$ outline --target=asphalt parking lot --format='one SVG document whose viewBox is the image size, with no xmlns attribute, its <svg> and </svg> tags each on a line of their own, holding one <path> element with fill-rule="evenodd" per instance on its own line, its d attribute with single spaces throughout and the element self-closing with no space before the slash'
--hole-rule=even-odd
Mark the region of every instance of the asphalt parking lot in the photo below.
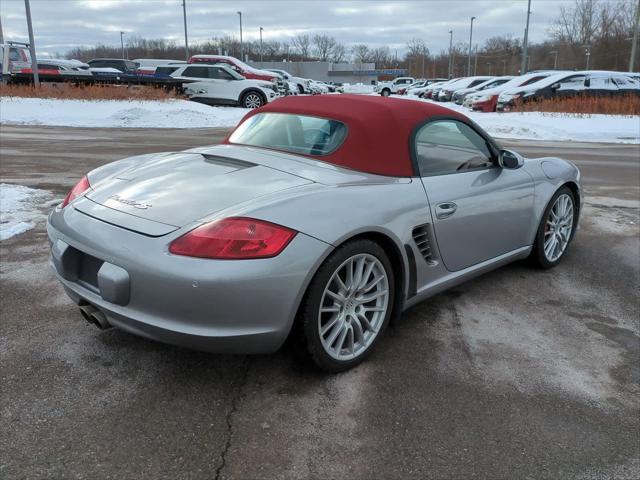
<svg viewBox="0 0 640 480">
<path fill-rule="evenodd" d="M 0 366 L 2 427 L 0 435 L 0 476 L 4 478 L 239 478 L 463 479 L 474 478 L 640 478 L 640 204 L 640 146 L 514 141 L 504 143 L 528 156 L 564 156 L 581 166 L 587 196 L 580 230 L 563 263 L 556 269 L 539 272 L 520 262 L 471 281 L 409 310 L 398 325 L 388 331 L 372 358 L 354 370 L 337 376 L 322 374 L 300 360 L 291 347 L 269 356 L 217 356 L 155 343 L 115 330 L 101 331 L 87 324 L 49 271 L 45 225 L 0 243 Z M 138 153 L 175 150 L 218 142 L 226 132 L 220 129 L 158 130 L 2 126 L 0 133 L 0 181 L 49 190 L 60 198 L 87 171 L 106 162 Z"/>
</svg>

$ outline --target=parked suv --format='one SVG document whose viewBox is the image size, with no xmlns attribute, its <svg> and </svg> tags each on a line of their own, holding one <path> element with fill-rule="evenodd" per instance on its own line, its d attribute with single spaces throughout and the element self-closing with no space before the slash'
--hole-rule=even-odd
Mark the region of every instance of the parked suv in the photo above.
<svg viewBox="0 0 640 480">
<path fill-rule="evenodd" d="M 201 65 L 187 64 L 174 71 L 170 76 L 175 79 L 183 82 L 183 91 L 191 100 L 211 105 L 229 105 L 242 106 L 246 108 L 257 108 L 277 98 L 277 85 L 271 82 L 263 80 L 247 79 L 226 65 Z"/>
<path fill-rule="evenodd" d="M 87 62 L 90 68 L 112 68 L 118 70 L 123 73 L 128 73 L 135 74 L 139 64 L 129 60 L 108 58 L 99 58 L 97 59 L 92 59 Z"/>
<path fill-rule="evenodd" d="M 234 57 L 219 55 L 210 55 L 201 54 L 194 55 L 189 59 L 188 63 L 192 64 L 196 63 L 201 64 L 226 64 L 232 69 L 242 76 L 247 79 L 263 80 L 273 82 L 277 84 L 279 93 L 285 95 L 288 89 L 284 79 L 278 74 L 271 71 L 254 68 Z"/>
<path fill-rule="evenodd" d="M 412 77 L 399 77 L 390 82 L 380 82 L 374 87 L 374 92 L 379 93 L 383 96 L 388 96 L 392 94 L 396 94 L 400 88 L 405 88 L 414 83 L 415 83 L 415 79 Z"/>
</svg>

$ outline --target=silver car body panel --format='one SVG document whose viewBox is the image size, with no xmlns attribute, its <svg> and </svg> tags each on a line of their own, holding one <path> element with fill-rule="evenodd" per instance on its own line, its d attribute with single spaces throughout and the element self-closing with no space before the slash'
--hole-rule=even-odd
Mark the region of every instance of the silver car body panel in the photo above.
<svg viewBox="0 0 640 480">
<path fill-rule="evenodd" d="M 396 273 L 403 279 L 402 306 L 406 308 L 434 294 L 484 272 L 529 254 L 542 214 L 552 195 L 566 182 L 580 191 L 579 171 L 572 163 L 556 158 L 526 160 L 523 167 L 511 171 L 496 166 L 484 170 L 421 178 L 391 178 L 346 169 L 307 157 L 244 146 L 220 145 L 178 152 L 136 156 L 98 168 L 88 175 L 93 190 L 64 209 L 57 208 L 49 217 L 48 233 L 53 246 L 52 265 L 70 297 L 78 303 L 87 302 L 102 310 L 115 326 L 142 336 L 199 349 L 221 352 L 255 353 L 275 351 L 286 340 L 309 282 L 326 257 L 341 243 L 364 233 L 386 239 L 403 270 Z M 251 217 L 283 225 L 300 232 L 279 256 L 267 259 L 226 261 L 184 257 L 168 253 L 169 243 L 202 223 L 231 216 Z M 447 218 L 438 218 L 440 205 L 454 202 L 457 210 Z M 429 240 L 431 249 L 428 258 L 416 239 L 418 229 Z M 77 261 L 84 262 L 99 273 L 78 270 Z"/>
</svg>

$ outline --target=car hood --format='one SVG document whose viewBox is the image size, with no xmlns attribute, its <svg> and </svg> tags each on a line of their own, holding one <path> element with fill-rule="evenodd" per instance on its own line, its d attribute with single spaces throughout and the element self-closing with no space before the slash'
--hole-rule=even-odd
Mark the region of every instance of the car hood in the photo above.
<svg viewBox="0 0 640 480">
<path fill-rule="evenodd" d="M 99 174 L 93 176 L 99 178 L 94 185 L 91 174 L 92 189 L 85 197 L 93 203 L 79 202 L 75 208 L 86 213 L 112 223 L 127 224 L 127 228 L 143 233 L 158 232 L 157 225 L 150 227 L 151 222 L 159 222 L 168 228 L 159 230 L 165 233 L 194 222 L 218 211 L 253 200 L 262 196 L 311 183 L 309 179 L 248 161 L 209 153 L 183 152 L 144 157 L 139 161 L 124 163 L 124 168 L 101 179 Z M 130 225 L 136 225 L 128 215 L 142 219 L 137 227 Z M 127 214 L 126 218 L 112 211 Z M 122 222 L 114 221 L 113 218 L 121 218 Z"/>
</svg>

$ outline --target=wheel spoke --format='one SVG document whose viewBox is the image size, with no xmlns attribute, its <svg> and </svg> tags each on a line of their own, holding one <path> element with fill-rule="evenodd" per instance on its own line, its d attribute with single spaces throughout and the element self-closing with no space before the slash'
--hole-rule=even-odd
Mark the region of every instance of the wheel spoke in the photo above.
<svg viewBox="0 0 640 480">
<path fill-rule="evenodd" d="M 556 240 L 556 238 L 554 234 L 545 246 L 545 253 L 547 257 L 547 258 L 552 259 L 552 253 L 555 246 Z"/>
<path fill-rule="evenodd" d="M 340 322 L 336 323 L 332 330 L 330 335 L 327 340 L 327 345 L 331 348 L 339 334 L 341 333 L 345 326 L 345 322 L 343 318 L 339 317 Z"/>
<path fill-rule="evenodd" d="M 375 266 L 375 262 L 371 262 L 369 263 L 368 263 L 363 275 L 360 283 L 358 284 L 358 288 L 361 289 L 365 288 L 373 270 Z"/>
<path fill-rule="evenodd" d="M 357 261 L 355 265 L 355 270 L 353 279 L 353 283 L 351 286 L 353 291 L 357 290 L 362 280 L 363 275 L 365 266 L 365 258 L 361 256 Z"/>
<path fill-rule="evenodd" d="M 345 293 L 348 291 L 348 287 L 347 287 L 342 279 L 338 273 L 337 272 L 334 276 L 334 279 L 338 285 L 339 288 L 341 292 Z"/>
<path fill-rule="evenodd" d="M 321 313 L 332 313 L 339 312 L 340 310 L 340 306 L 335 304 L 331 306 L 322 307 L 320 310 Z"/>
<path fill-rule="evenodd" d="M 357 301 L 362 304 L 367 303 L 387 294 L 389 292 L 386 290 L 381 290 L 371 294 L 356 298 Z"/>
<path fill-rule="evenodd" d="M 357 316 L 359 322 L 364 329 L 369 331 L 373 331 L 372 325 L 371 324 L 367 318 L 363 313 L 359 313 Z"/>
<path fill-rule="evenodd" d="M 320 333 L 323 338 L 326 334 L 328 332 L 334 327 L 339 320 L 341 320 L 341 316 L 339 315 L 335 315 L 321 328 Z"/>
<path fill-rule="evenodd" d="M 328 289 L 325 293 L 340 305 L 343 305 L 346 300 L 346 298 L 342 295 L 338 293 L 334 292 Z"/>
<path fill-rule="evenodd" d="M 348 328 L 346 324 L 347 323 L 343 323 L 340 334 L 336 343 L 336 350 L 339 354 L 342 351 L 346 337 L 348 333 Z"/>
<path fill-rule="evenodd" d="M 364 334 L 361 323 L 360 322 L 360 318 L 361 317 L 357 316 L 352 318 L 352 325 L 353 331 L 356 337 L 357 337 L 357 341 L 361 344 L 364 344 Z"/>
<path fill-rule="evenodd" d="M 354 275 L 353 269 L 354 267 L 353 262 L 354 264 L 353 259 L 346 265 L 346 280 L 347 292 L 349 292 L 353 285 Z"/>
<path fill-rule="evenodd" d="M 363 307 L 363 310 L 366 312 L 379 312 L 386 311 L 386 308 L 382 307 Z"/>
<path fill-rule="evenodd" d="M 367 293 L 385 278 L 383 275 L 379 275 L 361 289 L 363 293 Z"/>
<path fill-rule="evenodd" d="M 347 349 L 352 356 L 354 352 L 355 341 L 354 336 L 354 331 L 352 327 L 347 329 L 347 338 L 346 336 L 347 344 Z"/>
</svg>

